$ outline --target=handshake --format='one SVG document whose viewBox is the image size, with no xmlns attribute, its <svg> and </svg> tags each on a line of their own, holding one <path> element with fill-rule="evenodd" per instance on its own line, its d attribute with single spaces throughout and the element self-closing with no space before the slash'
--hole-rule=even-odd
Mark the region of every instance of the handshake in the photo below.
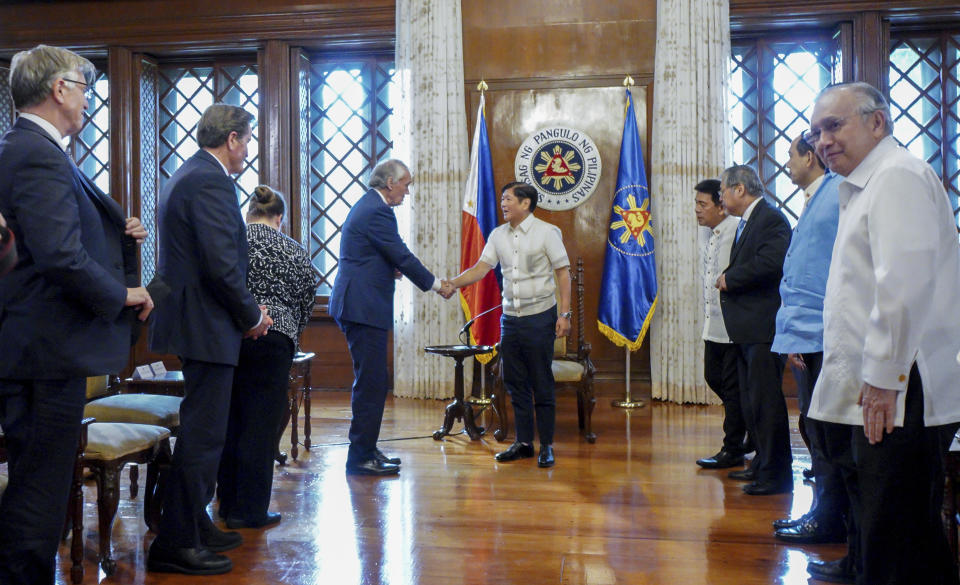
<svg viewBox="0 0 960 585">
<path fill-rule="evenodd" d="M 436 292 L 445 299 L 451 298 L 456 292 L 457 288 L 451 280 L 441 280 L 441 288 Z"/>
</svg>

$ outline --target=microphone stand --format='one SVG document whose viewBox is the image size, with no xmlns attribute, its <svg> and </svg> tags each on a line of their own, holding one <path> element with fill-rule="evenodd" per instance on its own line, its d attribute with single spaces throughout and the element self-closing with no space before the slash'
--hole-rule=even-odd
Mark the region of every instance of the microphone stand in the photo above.
<svg viewBox="0 0 960 585">
<path fill-rule="evenodd" d="M 481 317 L 501 307 L 502 305 L 498 304 L 488 309 L 483 311 L 466 322 L 466 324 L 462 327 L 458 333 L 459 338 L 464 345 L 470 345 L 469 338 L 469 331 L 471 326 Z"/>
<path fill-rule="evenodd" d="M 474 368 L 479 367 L 481 372 L 480 396 L 478 397 L 471 395 L 464 400 L 473 405 L 478 405 L 480 409 L 477 415 L 481 415 L 486 408 L 491 405 L 493 401 L 493 397 L 487 397 L 485 390 L 486 384 L 486 377 L 483 371 L 484 365 L 475 359 Z M 458 334 L 464 345 L 470 345 L 469 334 L 470 328 L 475 321 L 489 313 L 503 306 L 500 303 L 490 308 L 473 317 L 463 326 Z M 475 368 L 473 377 L 475 384 L 477 377 L 477 371 Z M 495 406 L 494 408 L 499 419 L 500 415 Z"/>
</svg>

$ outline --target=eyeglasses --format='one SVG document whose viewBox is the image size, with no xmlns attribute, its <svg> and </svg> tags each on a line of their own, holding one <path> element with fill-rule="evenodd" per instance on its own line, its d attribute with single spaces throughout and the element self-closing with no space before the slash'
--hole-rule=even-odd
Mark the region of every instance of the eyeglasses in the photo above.
<svg viewBox="0 0 960 585">
<path fill-rule="evenodd" d="M 846 116 L 839 118 L 828 118 L 822 123 L 820 128 L 812 128 L 802 133 L 801 137 L 810 147 L 815 147 L 821 139 L 823 131 L 832 135 L 836 134 L 846 123 L 851 116 Z"/>
<path fill-rule="evenodd" d="M 82 90 L 84 97 L 88 100 L 92 100 L 94 96 L 94 88 L 88 83 L 73 79 L 63 78 L 62 81 L 74 83 L 83 86 L 83 90 Z"/>
</svg>

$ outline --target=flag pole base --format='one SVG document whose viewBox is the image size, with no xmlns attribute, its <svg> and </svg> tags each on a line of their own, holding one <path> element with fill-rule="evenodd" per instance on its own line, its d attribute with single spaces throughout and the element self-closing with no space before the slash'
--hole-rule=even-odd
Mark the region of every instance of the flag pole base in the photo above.
<svg viewBox="0 0 960 585">
<path fill-rule="evenodd" d="M 646 406 L 645 402 L 641 400 L 612 400 L 611 403 L 613 407 L 620 408 L 631 409 L 636 408 L 640 408 Z"/>
</svg>

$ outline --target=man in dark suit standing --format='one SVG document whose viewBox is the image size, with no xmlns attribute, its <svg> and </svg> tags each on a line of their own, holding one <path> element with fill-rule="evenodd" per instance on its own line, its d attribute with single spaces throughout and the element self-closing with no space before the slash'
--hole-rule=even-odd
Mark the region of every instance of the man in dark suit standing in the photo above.
<svg viewBox="0 0 960 585">
<path fill-rule="evenodd" d="M 124 219 L 120 206 L 84 177 L 64 150 L 63 140 L 82 130 L 88 87 L 96 76 L 91 62 L 65 49 L 41 45 L 13 56 L 9 78 L 13 101 L 20 114 L 13 127 L 0 140 L 0 209 L 16 242 L 19 260 L 12 272 L 0 280 L 0 423 L 7 439 L 9 483 L 0 502 L 0 584 L 53 584 L 56 552 L 67 509 L 68 494 L 80 434 L 87 376 L 118 372 L 127 364 L 135 309 L 144 320 L 154 307 L 148 292 L 139 285 L 136 246 L 147 234 L 137 218 Z"/>
<path fill-rule="evenodd" d="M 389 475 L 399 473 L 400 459 L 386 456 L 377 447 L 388 383 L 387 360 L 387 333 L 393 326 L 393 299 L 397 271 L 407 277 L 423 291 L 434 290 L 448 298 L 453 291 L 449 284 L 436 278 L 410 251 L 399 235 L 395 214 L 391 208 L 400 205 L 409 191 L 412 177 L 407 165 L 392 158 L 377 165 L 371 175 L 368 191 L 352 208 L 343 226 L 339 269 L 329 301 L 329 312 L 345 333 L 353 363 L 355 379 L 352 389 L 352 420 L 349 432 L 350 445 L 346 465 L 347 474 Z"/>
<path fill-rule="evenodd" d="M 215 553 L 237 547 L 243 541 L 237 532 L 224 533 L 215 527 L 205 509 L 213 495 L 217 471 L 225 438 L 234 367 L 237 363 L 242 338 L 262 336 L 272 322 L 263 307 L 259 307 L 245 285 L 248 262 L 246 232 L 231 174 L 241 173 L 247 155 L 253 116 L 240 107 L 215 103 L 202 114 L 197 133 L 200 149 L 176 171 L 164 186 L 159 197 L 159 251 L 158 274 L 171 290 L 165 302 L 161 302 L 151 332 L 151 351 L 176 354 L 181 358 L 186 392 L 180 411 L 180 426 L 171 472 L 164 494 L 162 518 L 148 557 L 148 570 L 192 574 L 216 574 L 228 572 L 233 567 L 229 557 Z"/>
<path fill-rule="evenodd" d="M 792 491 L 792 460 L 786 404 L 781 389 L 784 364 L 780 355 L 770 352 L 775 332 L 775 318 L 781 302 L 778 289 L 782 274 L 782 267 L 791 236 L 790 227 L 784 215 L 762 198 L 763 187 L 755 171 L 748 166 L 738 165 L 725 170 L 722 177 L 721 190 L 724 206 L 731 215 L 740 217 L 727 269 L 718 278 L 716 285 L 721 292 L 721 309 L 730 340 L 738 346 L 738 372 L 748 431 L 755 441 L 757 453 L 749 469 L 732 472 L 729 477 L 750 481 L 743 489 L 748 495 L 766 495 Z"/>
</svg>

